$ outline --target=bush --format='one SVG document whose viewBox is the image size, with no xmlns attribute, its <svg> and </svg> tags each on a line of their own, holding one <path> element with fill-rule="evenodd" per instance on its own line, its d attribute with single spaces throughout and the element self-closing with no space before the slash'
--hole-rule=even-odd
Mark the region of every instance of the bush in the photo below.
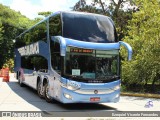
<svg viewBox="0 0 160 120">
<path fill-rule="evenodd" d="M 14 66 L 14 60 L 12 59 L 8 59 L 3 66 L 3 68 L 9 68 L 10 72 L 13 72 Z"/>
</svg>

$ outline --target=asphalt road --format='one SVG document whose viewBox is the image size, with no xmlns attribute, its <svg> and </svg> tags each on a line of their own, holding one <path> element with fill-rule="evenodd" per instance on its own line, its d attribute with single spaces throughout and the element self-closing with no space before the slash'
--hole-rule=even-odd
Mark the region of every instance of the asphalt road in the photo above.
<svg viewBox="0 0 160 120">
<path fill-rule="evenodd" d="M 102 118 L 107 111 L 119 112 L 126 111 L 159 111 L 160 113 L 160 99 L 155 99 L 139 97 L 135 97 L 121 96 L 121 100 L 117 103 L 113 103 L 93 104 L 63 104 L 56 102 L 51 103 L 47 103 L 44 99 L 39 98 L 36 91 L 28 87 L 20 87 L 17 81 L 13 76 L 11 73 L 10 78 L 10 82 L 2 82 L 2 78 L 0 78 L 0 111 L 43 111 L 45 115 L 46 114 L 52 115 L 56 115 L 56 113 L 60 113 L 58 117 L 65 115 L 63 114 L 68 112 L 71 113 L 69 117 L 73 115 L 76 117 L 81 117 L 79 116 L 88 117 L 100 117 L 101 113 L 102 114 Z M 154 106 L 148 107 L 145 106 L 148 101 L 152 101 L 153 105 Z M 78 114 L 77 116 L 74 114 Z"/>
</svg>

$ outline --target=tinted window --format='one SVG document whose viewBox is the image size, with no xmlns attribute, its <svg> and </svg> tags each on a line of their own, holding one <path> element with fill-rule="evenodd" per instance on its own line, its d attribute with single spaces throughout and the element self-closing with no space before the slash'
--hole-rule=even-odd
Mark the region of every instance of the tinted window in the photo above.
<svg viewBox="0 0 160 120">
<path fill-rule="evenodd" d="M 26 32 L 17 38 L 16 39 L 16 48 L 22 47 L 23 46 L 28 45 L 35 42 L 42 40 L 42 41 L 47 42 L 47 27 L 46 22 L 47 21 L 43 22 L 35 26 L 31 29 Z"/>
<path fill-rule="evenodd" d="M 47 42 L 47 33 L 46 22 L 43 22 L 39 24 L 30 31 L 29 34 L 31 38 L 29 39 L 33 42 L 36 42 L 41 40 L 45 42 Z"/>
<path fill-rule="evenodd" d="M 49 30 L 50 36 L 55 36 L 62 35 L 62 28 L 60 15 L 56 15 L 58 16 L 54 16 L 50 18 L 49 19 Z"/>
<path fill-rule="evenodd" d="M 48 64 L 47 59 L 43 58 L 45 57 L 39 56 L 23 56 L 25 57 L 21 57 L 21 64 L 22 68 L 33 70 L 36 70 L 37 71 L 41 69 L 48 69 Z"/>
<path fill-rule="evenodd" d="M 82 80 L 86 81 L 91 80 L 99 80 L 105 82 L 107 82 L 117 80 L 117 78 L 119 78 L 119 56 L 119 51 L 117 50 L 109 50 L 111 51 L 103 50 L 98 50 L 86 49 L 71 47 L 67 47 L 67 52 L 65 58 L 65 66 L 64 64 L 65 69 L 64 73 L 64 77 L 70 78 L 74 80 Z"/>
<path fill-rule="evenodd" d="M 61 71 L 61 62 L 60 49 L 60 44 L 56 42 L 52 41 L 51 42 L 51 47 L 50 45 L 51 53 L 51 61 L 53 69 L 59 72 Z"/>
<path fill-rule="evenodd" d="M 65 11 L 62 15 L 63 23 L 63 36 L 67 38 L 70 38 L 82 41 L 94 42 L 105 43 L 117 42 L 117 37 L 116 33 L 115 28 L 112 21 L 109 17 L 100 15 L 93 14 L 89 14 L 71 13 L 65 13 Z"/>
<path fill-rule="evenodd" d="M 15 48 L 18 48 L 26 45 L 25 40 L 24 42 L 23 36 L 18 36 L 20 37 L 16 38 Z"/>
</svg>

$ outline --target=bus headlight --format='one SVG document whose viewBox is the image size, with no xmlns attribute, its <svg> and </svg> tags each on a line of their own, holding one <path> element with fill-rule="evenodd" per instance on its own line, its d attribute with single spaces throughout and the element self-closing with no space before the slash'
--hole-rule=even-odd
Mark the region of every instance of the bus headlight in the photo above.
<svg viewBox="0 0 160 120">
<path fill-rule="evenodd" d="M 120 85 L 118 85 L 114 87 L 114 89 L 115 91 L 120 89 Z"/>
<path fill-rule="evenodd" d="M 80 88 L 78 87 L 72 86 L 68 86 L 66 87 L 70 90 L 74 90 L 72 91 L 77 90 Z"/>
<path fill-rule="evenodd" d="M 74 81 L 68 81 L 67 84 L 67 88 L 70 90 L 76 90 L 80 89 L 81 86 L 82 85 Z"/>
</svg>

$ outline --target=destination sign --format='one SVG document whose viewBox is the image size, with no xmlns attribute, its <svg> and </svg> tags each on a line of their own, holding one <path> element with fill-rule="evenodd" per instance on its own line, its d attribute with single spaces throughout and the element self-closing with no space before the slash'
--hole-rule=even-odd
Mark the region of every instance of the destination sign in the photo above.
<svg viewBox="0 0 160 120">
<path fill-rule="evenodd" d="M 77 53 L 93 53 L 93 50 L 89 49 L 85 49 L 77 48 L 72 48 L 71 47 L 70 52 Z"/>
</svg>

